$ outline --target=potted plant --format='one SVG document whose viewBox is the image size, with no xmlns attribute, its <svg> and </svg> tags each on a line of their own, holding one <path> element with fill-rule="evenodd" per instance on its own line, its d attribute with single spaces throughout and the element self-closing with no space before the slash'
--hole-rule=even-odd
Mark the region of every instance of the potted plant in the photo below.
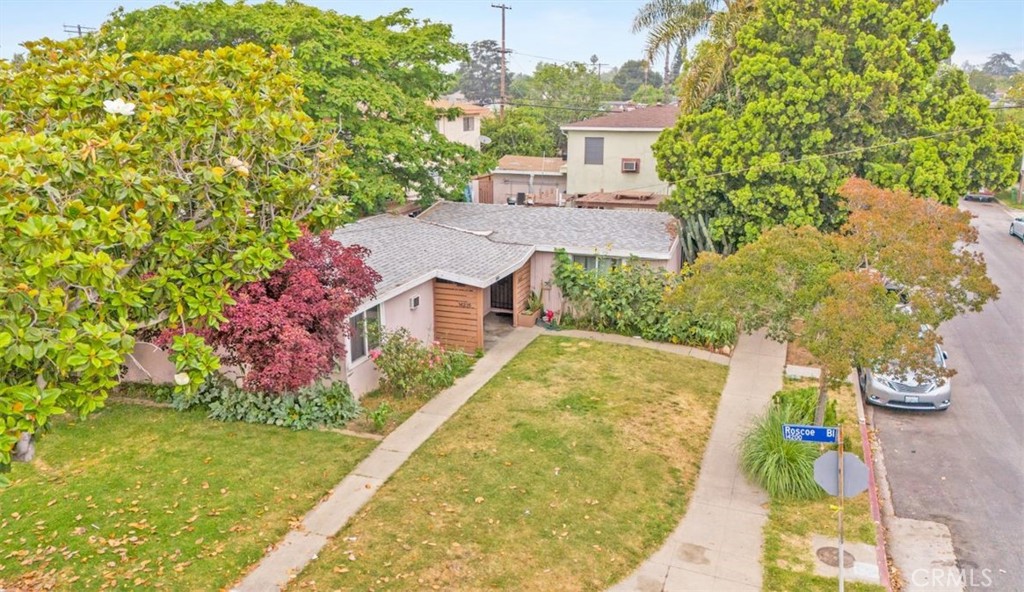
<svg viewBox="0 0 1024 592">
<path fill-rule="evenodd" d="M 518 314 L 518 326 L 527 327 L 531 327 L 535 325 L 538 318 L 542 311 L 543 305 L 541 297 L 535 292 L 531 291 L 526 303 L 525 310 Z"/>
</svg>

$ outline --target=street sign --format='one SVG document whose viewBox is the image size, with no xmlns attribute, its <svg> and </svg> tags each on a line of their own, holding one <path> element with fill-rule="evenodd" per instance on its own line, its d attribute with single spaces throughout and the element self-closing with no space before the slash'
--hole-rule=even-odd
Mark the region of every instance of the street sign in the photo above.
<svg viewBox="0 0 1024 592">
<path fill-rule="evenodd" d="M 843 454 L 843 496 L 847 498 L 855 496 L 867 489 L 868 485 L 868 474 L 867 467 L 855 454 L 847 452 Z M 839 483 L 839 454 L 835 451 L 827 451 L 814 462 L 814 478 L 817 484 L 831 495 L 838 496 L 840 492 Z"/>
<path fill-rule="evenodd" d="M 782 430 L 784 440 L 823 443 L 836 443 L 838 440 L 838 427 L 813 426 L 792 424 L 783 424 Z"/>
</svg>

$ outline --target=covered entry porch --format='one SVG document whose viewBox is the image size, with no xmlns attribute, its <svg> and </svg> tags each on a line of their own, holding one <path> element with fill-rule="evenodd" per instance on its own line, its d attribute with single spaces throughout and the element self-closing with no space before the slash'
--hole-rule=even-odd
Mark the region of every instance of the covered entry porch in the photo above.
<svg viewBox="0 0 1024 592">
<path fill-rule="evenodd" d="M 447 348 L 460 350 L 472 354 L 485 349 L 491 337 L 503 333 L 498 326 L 505 318 L 512 327 L 518 326 L 519 313 L 524 311 L 530 293 L 531 259 L 529 258 L 513 272 L 501 276 L 487 286 L 477 286 L 439 278 L 434 284 L 434 337 Z M 485 316 L 488 325 L 485 329 Z"/>
</svg>

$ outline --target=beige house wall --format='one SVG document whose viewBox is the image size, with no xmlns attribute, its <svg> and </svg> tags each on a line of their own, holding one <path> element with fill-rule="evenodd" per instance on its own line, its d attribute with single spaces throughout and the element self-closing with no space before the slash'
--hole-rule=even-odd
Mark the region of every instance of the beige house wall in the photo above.
<svg viewBox="0 0 1024 592">
<path fill-rule="evenodd" d="M 606 192 L 640 190 L 658 193 L 669 193 L 669 185 L 658 179 L 652 145 L 658 138 L 660 131 L 612 130 L 589 131 L 585 130 L 567 130 L 567 191 L 570 195 L 591 193 L 601 191 Z M 602 165 L 584 164 L 585 142 L 586 137 L 604 137 L 604 156 Z M 623 158 L 640 158 L 639 172 L 626 174 L 621 171 Z"/>
<path fill-rule="evenodd" d="M 542 195 L 549 197 L 545 202 L 555 203 L 558 195 L 564 195 L 566 191 L 566 175 L 533 175 L 532 186 L 529 173 L 518 174 L 498 173 L 492 173 L 494 203 L 501 204 L 507 203 L 507 197 L 514 197 L 520 192 L 527 194 Z"/>
<path fill-rule="evenodd" d="M 436 125 L 439 132 L 451 141 L 461 143 L 471 147 L 477 150 L 481 149 L 480 134 L 481 118 L 479 115 L 467 115 L 463 114 L 452 120 L 440 119 L 436 120 Z M 473 131 L 464 131 L 463 118 L 471 118 L 474 122 Z"/>
</svg>

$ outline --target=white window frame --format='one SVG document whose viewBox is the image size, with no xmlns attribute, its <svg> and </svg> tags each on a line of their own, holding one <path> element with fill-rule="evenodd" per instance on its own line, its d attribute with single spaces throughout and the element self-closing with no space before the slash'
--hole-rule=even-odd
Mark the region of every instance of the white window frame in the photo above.
<svg viewBox="0 0 1024 592">
<path fill-rule="evenodd" d="M 622 265 L 623 259 L 594 254 L 590 255 L 572 254 L 572 259 L 573 263 L 578 263 L 582 265 L 586 271 L 597 270 L 601 272 L 606 272 L 614 269 Z"/>
<path fill-rule="evenodd" d="M 365 323 L 366 313 L 375 309 L 377 312 L 377 322 L 383 330 L 384 325 L 383 302 L 378 304 L 368 307 L 349 317 L 349 334 L 347 340 L 346 354 L 348 359 L 348 364 L 349 368 L 362 363 L 369 359 L 369 352 L 380 346 L 379 342 L 375 343 L 371 341 L 370 337 L 365 327 Z M 364 352 L 360 357 L 356 358 L 353 355 L 353 346 L 355 335 L 353 324 L 362 321 L 364 324 L 361 337 L 362 337 Z"/>
<path fill-rule="evenodd" d="M 464 116 L 462 121 L 463 125 L 463 132 L 471 132 L 476 130 L 475 122 L 475 118 L 471 116 Z"/>
</svg>

